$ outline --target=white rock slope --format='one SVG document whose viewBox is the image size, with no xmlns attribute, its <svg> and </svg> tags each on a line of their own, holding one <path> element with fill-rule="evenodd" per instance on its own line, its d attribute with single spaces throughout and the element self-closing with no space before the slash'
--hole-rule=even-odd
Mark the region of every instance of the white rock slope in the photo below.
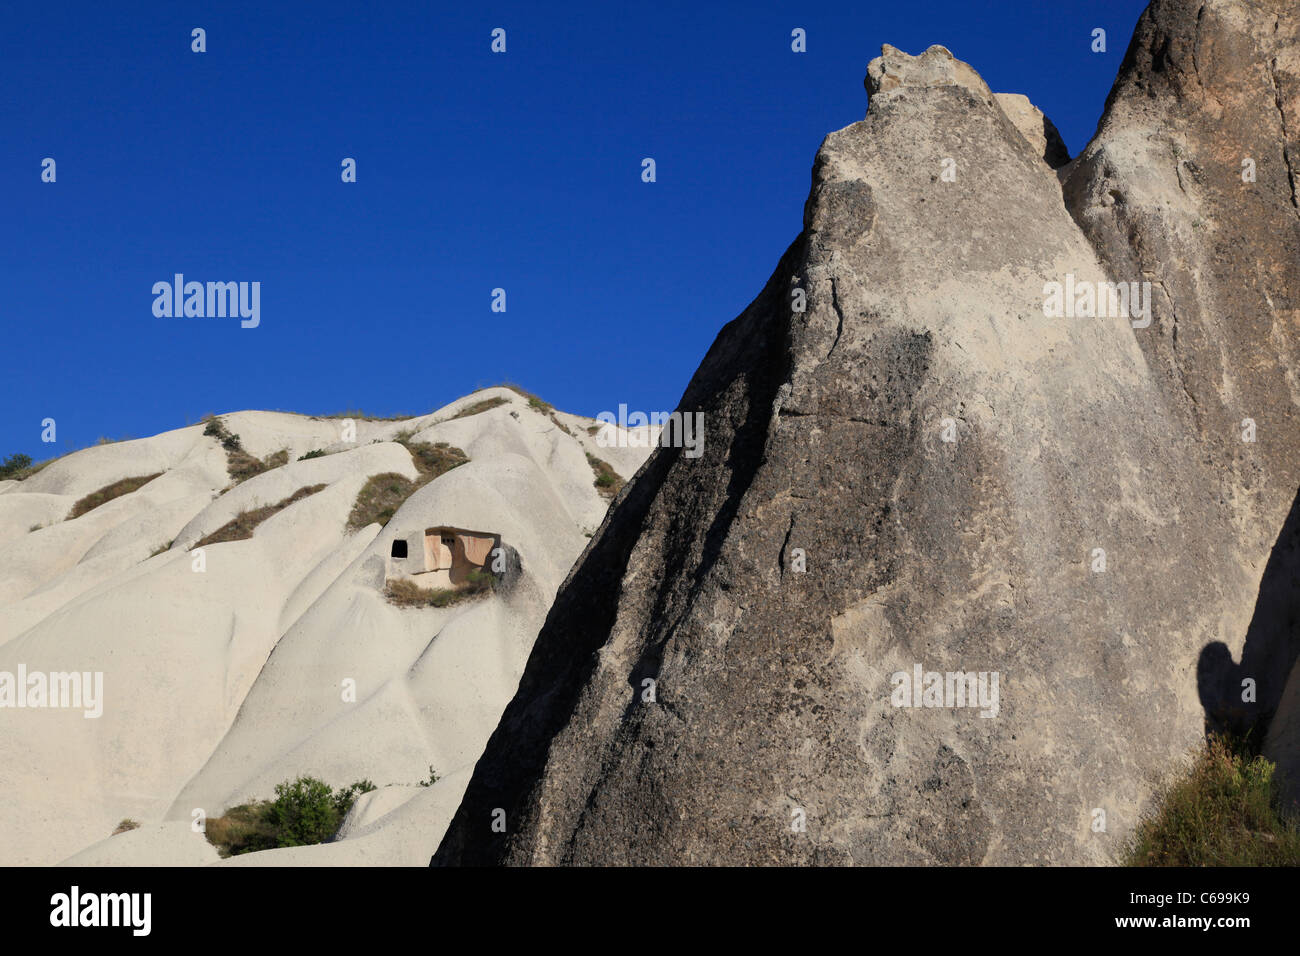
<svg viewBox="0 0 1300 956">
<path fill-rule="evenodd" d="M 289 462 L 230 488 L 226 451 L 199 426 L 76 452 L 23 481 L 0 483 L 0 673 L 103 672 L 102 716 L 88 719 L 80 709 L 0 707 L 0 864 L 112 863 L 190 865 L 215 861 L 187 827 L 195 808 L 212 817 L 241 802 L 273 796 L 274 784 L 308 773 L 337 786 L 368 777 L 384 788 L 358 804 L 339 840 L 329 845 L 252 854 L 240 863 L 423 864 L 458 803 L 470 771 L 511 695 L 557 588 L 604 517 L 609 501 L 596 490 L 589 452 L 630 479 L 650 448 L 600 448 L 589 432 L 593 420 L 538 410 L 509 388 L 476 392 L 420 419 L 356 423 L 355 442 L 341 442 L 341 421 L 280 413 L 240 412 L 221 417 L 249 453 L 261 459 L 286 449 Z M 493 531 L 520 556 L 521 572 L 511 588 L 443 609 L 394 607 L 383 595 L 385 558 L 396 536 L 437 524 Z M 404 502 L 389 523 L 348 531 L 347 519 L 366 479 L 381 473 L 419 474 L 401 435 L 420 442 L 446 442 L 465 451 L 471 461 L 428 483 Z M 206 545 L 202 572 L 188 549 L 241 512 L 282 501 L 302 487 L 325 485 L 262 522 L 250 539 Z M 122 479 L 159 473 L 158 478 L 73 520 L 66 517 L 81 497 Z M 507 403 L 463 418 L 457 412 L 496 396 Z M 143 822 L 141 829 L 108 837 L 124 817 Z M 433 765 L 442 778 L 431 788 L 414 787 Z M 346 680 L 355 683 L 355 702 L 343 699 Z M 327 455 L 298 461 L 316 448 Z"/>
</svg>

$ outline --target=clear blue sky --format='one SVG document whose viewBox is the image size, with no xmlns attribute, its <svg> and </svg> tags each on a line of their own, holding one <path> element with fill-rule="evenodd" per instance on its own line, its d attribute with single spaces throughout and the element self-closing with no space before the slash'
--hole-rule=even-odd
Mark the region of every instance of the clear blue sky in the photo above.
<svg viewBox="0 0 1300 956">
<path fill-rule="evenodd" d="M 646 411 L 672 408 L 717 332 L 755 297 L 798 230 L 815 152 L 825 134 L 863 118 L 865 66 L 885 41 L 913 54 L 939 42 L 976 67 L 995 91 L 1024 92 L 1055 121 L 1074 156 L 1091 136 L 1144 2 L 1140 0 L 872 3 L 535 3 L 446 3 L 90 2 L 6 3 L 0 17 L 0 272 L 4 286 L 0 450 L 43 458 L 108 437 L 150 435 L 216 413 L 259 407 L 321 414 L 359 406 L 375 414 L 424 413 L 480 386 L 515 380 L 565 410 L 592 415 L 622 403 Z M 261 325 L 247 330 L 231 319 L 155 318 L 151 287 L 178 272 L 198 281 L 261 281 Z M 40 421 L 58 421 L 58 445 L 40 443 Z M 357 159 L 357 183 L 340 182 L 342 158 Z M 206 29 L 207 53 L 190 52 L 193 27 Z M 1108 30 L 1108 52 L 1089 50 L 1095 27 Z M 657 183 L 641 182 L 642 158 L 656 159 Z M 506 29 L 507 53 L 489 50 L 494 27 Z M 491 289 L 506 289 L 507 312 L 491 312 Z M 793 28 L 807 30 L 807 53 L 791 52 Z M 57 182 L 41 183 L 43 158 L 56 159 Z"/>
</svg>

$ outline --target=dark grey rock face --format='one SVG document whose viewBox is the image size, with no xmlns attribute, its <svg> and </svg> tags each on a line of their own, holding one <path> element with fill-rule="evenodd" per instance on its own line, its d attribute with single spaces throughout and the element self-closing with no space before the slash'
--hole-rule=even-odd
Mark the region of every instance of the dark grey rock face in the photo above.
<svg viewBox="0 0 1300 956">
<path fill-rule="evenodd" d="M 1267 421 L 1289 422 L 1296 262 L 1281 261 L 1300 233 L 1278 178 L 1256 198 L 1186 198 L 1186 209 L 1226 215 L 1238 202 L 1269 210 L 1270 236 L 1233 223 L 1237 266 L 1190 228 L 1170 259 L 1153 236 L 1170 215 L 1161 190 L 1189 171 L 1108 160 L 1157 135 L 1186 95 L 1140 51 L 1176 48 L 1159 37 L 1213 6 L 1216 49 L 1245 46 L 1233 19 L 1257 3 L 1156 4 L 1140 24 L 1096 143 L 1061 173 L 1069 206 L 1028 110 L 1012 117 L 972 69 L 938 46 L 915 58 L 888 47 L 867 70 L 871 104 L 865 120 L 828 136 L 816 157 L 803 229 L 754 303 L 721 331 L 679 403 L 706 416 L 703 456 L 660 448 L 624 491 L 558 595 L 517 692 L 479 763 L 434 864 L 914 864 L 1105 863 L 1113 859 L 1156 785 L 1201 738 L 1206 647 L 1239 656 L 1264 565 L 1295 489 L 1294 441 L 1280 429 L 1241 450 L 1219 432 L 1240 412 L 1228 397 L 1244 393 Z M 1135 328 L 1131 316 L 1048 317 L 1047 283 L 1158 282 L 1152 325 Z M 1214 307 L 1237 283 L 1250 307 L 1274 305 L 1220 348 Z M 1247 124 L 1261 157 L 1284 141 L 1274 108 Z M 1207 196 L 1228 186 L 1190 132 L 1187 146 Z M 941 674 L 938 696 L 924 677 L 919 701 L 902 699 L 917 669 Z M 1279 64 L 1296 53 L 1294 24 L 1275 41 Z M 1125 196 L 1123 214 L 1105 203 L 1112 187 Z"/>
</svg>

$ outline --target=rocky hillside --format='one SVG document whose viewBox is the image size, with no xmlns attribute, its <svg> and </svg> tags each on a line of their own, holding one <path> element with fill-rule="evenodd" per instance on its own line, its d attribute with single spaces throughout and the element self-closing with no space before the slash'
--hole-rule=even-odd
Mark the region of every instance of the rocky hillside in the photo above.
<svg viewBox="0 0 1300 956">
<path fill-rule="evenodd" d="M 621 497 L 561 590 L 435 858 L 434 864 L 1101 864 L 1112 862 L 1154 793 L 1213 725 L 1267 727 L 1274 759 L 1295 765 L 1297 677 L 1279 706 L 1296 651 L 1295 519 L 1300 439 L 1300 206 L 1300 13 L 1288 0 L 1156 0 L 1141 18 L 1093 143 L 1067 164 L 1049 122 L 1021 98 L 994 95 L 973 69 L 937 46 L 914 58 L 888 46 L 867 68 L 867 118 L 828 136 L 816 156 L 802 230 L 753 304 L 720 332 L 678 406 L 706 416 L 704 456 L 660 448 Z M 1243 677 L 1258 685 L 1257 700 L 1241 700 Z M 1116 282 L 1135 295 L 1122 309 Z"/>
</svg>

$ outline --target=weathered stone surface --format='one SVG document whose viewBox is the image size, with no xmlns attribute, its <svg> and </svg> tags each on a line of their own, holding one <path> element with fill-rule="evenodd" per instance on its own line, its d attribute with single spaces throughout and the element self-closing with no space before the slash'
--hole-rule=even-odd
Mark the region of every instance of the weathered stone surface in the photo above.
<svg viewBox="0 0 1300 956">
<path fill-rule="evenodd" d="M 1039 156 L 1054 169 L 1061 167 L 1069 161 L 1068 151 L 1056 127 L 1040 110 L 1021 94 L 997 93 L 995 98 L 1005 114 Z"/>
<path fill-rule="evenodd" d="M 1300 170 L 1300 8 L 1285 0 L 1156 1 L 1141 17 L 1096 137 L 1063 175 L 1066 202 L 1113 275 L 1154 282 L 1154 324 L 1137 338 L 1152 374 L 1182 430 L 1207 465 L 1211 483 L 1202 492 L 1215 498 L 1234 527 L 1231 542 L 1207 538 L 1200 546 L 1238 561 L 1258 579 L 1282 529 L 1300 481 L 1300 213 L 1295 180 Z M 1279 574 L 1265 574 L 1244 652 L 1238 640 L 1229 648 L 1207 641 L 1200 679 L 1211 726 L 1242 732 L 1258 720 L 1267 728 L 1300 645 L 1295 603 L 1271 583 Z M 1242 703 L 1242 678 L 1257 681 L 1258 701 Z M 1253 423 L 1256 441 L 1242 441 Z"/>
<path fill-rule="evenodd" d="M 514 698 L 478 766 L 434 863 L 978 864 L 1111 862 L 1155 786 L 1202 737 L 1207 687 L 1221 688 L 1216 645 L 1232 660 L 1245 642 L 1264 565 L 1295 490 L 1291 389 L 1296 216 L 1276 174 L 1259 193 L 1225 198 L 1228 178 L 1209 162 L 1190 106 L 1180 131 L 1203 180 L 1170 210 L 1167 174 L 1189 176 L 1185 167 L 1149 168 L 1147 117 L 1179 116 L 1188 79 L 1175 77 L 1173 52 L 1201 9 L 1199 50 L 1224 50 L 1224 67 L 1196 95 L 1229 95 L 1228 52 L 1251 59 L 1260 3 L 1157 3 L 1140 24 L 1097 139 L 1065 175 L 1068 209 L 1056 174 L 972 69 L 936 46 L 915 59 L 889 47 L 869 68 L 867 118 L 827 137 L 815 162 L 803 229 L 756 300 L 718 335 L 678 406 L 707 416 L 703 457 L 660 448 L 628 486 L 560 591 Z M 1045 282 L 1149 278 L 1163 285 L 1152 327 L 1134 329 L 1127 318 L 1046 318 Z M 998 673 L 996 717 L 969 707 L 894 707 L 891 674 L 924 670 Z M 1235 251 L 1176 232 L 1177 245 L 1157 245 L 1155 230 L 1203 208 L 1223 215 L 1237 204 L 1259 211 L 1274 234 L 1232 222 Z M 1260 155 L 1282 161 L 1280 117 L 1263 109 L 1234 118 Z M 1239 449 L 1215 429 L 1237 416 L 1240 395 L 1271 425 L 1255 445 Z M 1236 296 L 1251 308 L 1220 349 L 1221 311 Z M 1264 49 L 1284 63 L 1296 40 L 1290 20 Z"/>
</svg>

